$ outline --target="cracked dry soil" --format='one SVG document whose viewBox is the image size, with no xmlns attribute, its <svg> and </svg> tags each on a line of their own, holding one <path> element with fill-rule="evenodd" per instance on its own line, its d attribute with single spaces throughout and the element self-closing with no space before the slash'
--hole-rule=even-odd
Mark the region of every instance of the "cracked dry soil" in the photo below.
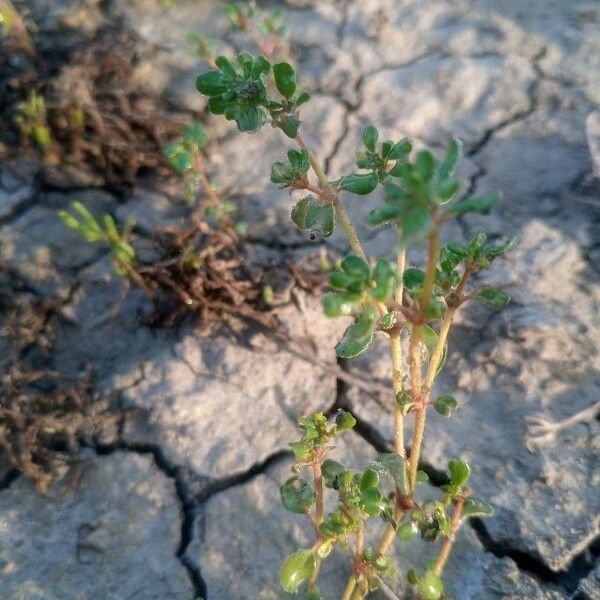
<svg viewBox="0 0 600 600">
<path fill-rule="evenodd" d="M 517 251 L 484 279 L 509 291 L 514 302 L 500 315 L 472 307 L 463 312 L 450 341 L 448 367 L 437 385 L 440 392 L 457 394 L 463 418 L 446 422 L 432 418 L 422 457 L 433 487 L 442 485 L 446 460 L 462 456 L 473 466 L 473 483 L 497 509 L 494 518 L 463 528 L 448 568 L 447 585 L 453 599 L 600 599 L 600 427 L 596 418 L 561 432 L 553 446 L 531 450 L 526 443 L 525 417 L 541 411 L 558 420 L 592 405 L 600 396 L 600 201 L 585 134 L 585 119 L 600 104 L 600 5 L 594 1 L 391 0 L 289 1 L 285 4 L 292 53 L 304 84 L 313 92 L 314 111 L 305 116 L 305 132 L 334 178 L 351 171 L 361 129 L 372 121 L 389 137 L 409 136 L 438 150 L 452 134 L 465 141 L 464 176 L 472 193 L 501 188 L 505 197 L 489 217 L 464 219 L 448 234 L 463 240 L 484 229 L 490 236 L 517 235 L 523 240 Z M 54 449 L 74 460 L 78 480 L 52 488 L 49 497 L 39 497 L 30 481 L 4 461 L 0 465 L 0 598 L 51 600 L 193 599 L 234 600 L 283 598 L 276 577 L 280 558 L 308 540 L 304 523 L 279 507 L 277 487 L 290 466 L 286 446 L 295 436 L 295 421 L 305 410 L 350 408 L 359 424 L 336 451 L 360 465 L 391 445 L 390 416 L 382 405 L 331 371 L 316 368 L 253 328 L 198 336 L 189 322 L 170 328 L 148 326 L 148 303 L 141 293 L 130 291 L 116 317 L 111 314 L 122 289 L 103 250 L 86 245 L 59 224 L 55 213 L 77 197 L 96 213 L 109 211 L 121 220 L 135 216 L 143 239 L 157 224 L 181 224 L 186 211 L 142 172 L 130 187 L 112 187 L 80 177 L 68 182 L 47 181 L 35 159 L 22 157 L 0 164 L 0 251 L 3 330 L 17 306 L 38 306 L 35 342 L 19 344 L 17 359 L 31 367 L 56 370 L 73 379 L 92 368 L 91 404 L 83 411 L 88 420 L 73 423 L 74 450 L 62 439 L 51 439 Z M 241 137 L 225 124 L 209 118 L 192 82 L 203 67 L 190 53 L 183 34 L 204 28 L 222 34 L 226 26 L 217 1 L 179 0 L 166 7 L 152 0 L 23 0 L 14 4 L 37 24 L 36 44 L 68 57 L 73 48 L 85 48 L 109 26 L 123 31 L 137 56 L 131 74 L 134 84 L 184 117 L 202 118 L 213 136 L 209 168 L 225 192 L 238 200 L 249 226 L 248 254 L 257 264 L 267 265 L 281 255 L 301 257 L 315 249 L 289 222 L 291 199 L 268 183 L 269 165 L 283 155 L 276 131 Z M 303 333 L 302 314 L 321 320 L 317 338 L 322 360 L 336 365 L 330 343 L 341 327 L 320 317 L 318 302 L 307 295 L 303 314 L 293 302 L 283 308 L 284 319 Z M 365 366 L 380 385 L 390 380 L 384 345 L 355 362 L 339 365 L 350 375 Z M 336 598 L 348 566 L 337 555 L 324 570 L 324 597 Z M 427 548 L 416 545 L 409 558 L 398 549 L 397 595 L 409 598 L 403 574 L 427 555 Z M 370 254 L 389 254 L 393 244 L 387 232 L 358 227 Z M 359 224 L 368 209 L 362 200 L 348 197 L 347 208 Z M 244 47 L 242 38 L 227 34 L 222 45 L 226 53 Z M 12 350 L 6 337 L 0 338 L 2 370 L 7 369 Z M 327 242 L 332 252 L 346 250 L 341 235 Z"/>
</svg>

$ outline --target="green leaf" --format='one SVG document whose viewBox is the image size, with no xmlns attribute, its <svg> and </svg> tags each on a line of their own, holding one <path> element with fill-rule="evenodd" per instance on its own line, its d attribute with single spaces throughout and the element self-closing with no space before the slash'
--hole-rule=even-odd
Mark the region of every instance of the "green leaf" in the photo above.
<svg viewBox="0 0 600 600">
<path fill-rule="evenodd" d="M 418 470 L 417 473 L 416 480 L 417 484 L 424 484 L 429 483 L 429 476 L 422 470 Z"/>
<path fill-rule="evenodd" d="M 371 275 L 371 271 L 369 265 L 361 258 L 355 255 L 351 254 L 343 258 L 341 265 L 342 270 L 349 275 L 365 280 L 369 279 Z"/>
<path fill-rule="evenodd" d="M 302 442 L 294 442 L 289 444 L 294 453 L 295 462 L 302 463 L 307 461 L 310 457 L 310 448 L 306 443 Z"/>
<path fill-rule="evenodd" d="M 303 149 L 301 150 L 290 150 L 287 155 L 290 163 L 294 171 L 300 173 L 305 173 L 309 170 L 310 166 L 310 157 L 309 152 Z"/>
<path fill-rule="evenodd" d="M 197 90 L 201 93 L 210 96 L 218 96 L 226 92 L 228 88 L 227 84 L 223 81 L 223 75 L 217 71 L 210 71 L 199 76 L 196 81 Z"/>
<path fill-rule="evenodd" d="M 275 80 L 276 86 L 281 95 L 288 99 L 292 97 L 296 90 L 296 77 L 295 72 L 291 65 L 285 62 L 284 62 L 273 65 L 273 73 Z"/>
<path fill-rule="evenodd" d="M 207 143 L 209 138 L 202 124 L 198 123 L 194 123 L 183 128 L 183 139 L 186 143 L 195 145 L 197 148 L 201 148 Z"/>
<path fill-rule="evenodd" d="M 384 258 L 379 258 L 373 271 L 373 278 L 376 285 L 369 290 L 371 296 L 380 301 L 385 301 L 393 294 L 397 281 L 396 274 L 390 262 Z"/>
<path fill-rule="evenodd" d="M 409 542 L 415 539 L 419 531 L 417 524 L 412 521 L 408 521 L 400 524 L 397 529 L 396 533 L 400 540 L 405 542 Z"/>
<path fill-rule="evenodd" d="M 517 246 L 519 241 L 518 238 L 510 238 L 499 244 L 495 245 L 491 245 L 486 248 L 486 253 L 490 258 L 494 258 L 502 255 L 512 250 Z"/>
<path fill-rule="evenodd" d="M 395 396 L 395 400 L 403 415 L 407 415 L 414 406 L 414 401 L 410 393 L 404 390 L 400 390 Z"/>
<path fill-rule="evenodd" d="M 372 341 L 374 333 L 374 327 L 376 320 L 376 314 L 373 308 L 369 307 L 360 314 L 354 323 L 347 328 L 341 341 L 336 345 L 335 350 L 337 355 L 343 358 L 352 358 L 362 353 L 368 348 Z"/>
<path fill-rule="evenodd" d="M 347 299 L 343 295 L 332 293 L 323 295 L 322 299 L 322 303 L 324 314 L 328 317 L 335 317 L 344 316 L 352 314 L 354 304 L 347 301 Z"/>
<path fill-rule="evenodd" d="M 433 570 L 427 570 L 423 576 L 418 580 L 418 588 L 423 600 L 438 600 L 441 598 L 444 591 L 443 581 Z"/>
<path fill-rule="evenodd" d="M 400 224 L 402 232 L 402 238 L 405 244 L 424 237 L 431 231 L 432 221 L 429 209 L 425 206 L 418 204 L 413 204 L 400 211 Z"/>
<path fill-rule="evenodd" d="M 377 455 L 376 460 L 391 477 L 400 493 L 405 495 L 409 493 L 410 490 L 406 470 L 406 460 L 396 453 L 381 453 Z"/>
<path fill-rule="evenodd" d="M 315 501 L 315 493 L 311 485 L 305 480 L 296 476 L 292 476 L 280 488 L 280 496 L 282 504 L 288 511 L 300 514 L 306 513 Z"/>
<path fill-rule="evenodd" d="M 451 460 L 448 464 L 448 468 L 450 475 L 450 485 L 457 490 L 463 487 L 469 479 L 471 471 L 470 467 L 466 462 L 459 460 Z"/>
<path fill-rule="evenodd" d="M 222 55 L 216 58 L 215 63 L 218 68 L 227 76 L 234 79 L 238 76 L 238 74 L 235 68 L 228 58 Z"/>
<path fill-rule="evenodd" d="M 171 165 L 179 172 L 184 172 L 192 168 L 194 162 L 193 153 L 185 151 L 181 151 L 173 156 L 170 160 Z"/>
<path fill-rule="evenodd" d="M 295 106 L 298 107 L 303 104 L 309 101 L 311 97 L 309 93 L 305 91 L 302 91 L 295 100 Z"/>
<path fill-rule="evenodd" d="M 385 204 L 381 207 L 370 211 L 366 218 L 366 223 L 371 226 L 381 226 L 399 218 L 400 214 L 399 207 L 389 204 Z"/>
<path fill-rule="evenodd" d="M 423 181 L 429 181 L 433 174 L 437 162 L 433 154 L 427 150 L 422 150 L 417 155 L 415 163 L 415 170 L 419 177 Z"/>
<path fill-rule="evenodd" d="M 351 193 L 359 195 L 366 195 L 372 192 L 376 188 L 379 181 L 377 174 L 373 173 L 368 174 L 354 174 L 343 177 L 340 181 L 340 188 Z"/>
<path fill-rule="evenodd" d="M 469 497 L 464 504 L 462 514 L 463 518 L 478 517 L 489 517 L 493 515 L 494 511 L 493 507 L 483 500 L 477 497 Z"/>
<path fill-rule="evenodd" d="M 375 152 L 376 145 L 378 138 L 378 132 L 376 128 L 372 125 L 365 128 L 363 132 L 363 142 L 366 148 L 371 152 Z"/>
<path fill-rule="evenodd" d="M 242 111 L 236 119 L 239 130 L 243 132 L 250 132 L 255 131 L 261 127 L 265 122 L 265 116 L 263 110 L 255 106 L 251 106 Z"/>
<path fill-rule="evenodd" d="M 275 162 L 271 168 L 271 182 L 277 184 L 282 184 L 289 183 L 293 178 L 294 174 L 286 164 L 281 162 Z M 304 198 L 295 206 L 297 206 L 303 201 L 308 198 Z M 292 210 L 292 219 L 294 219 L 294 213 Z"/>
<path fill-rule="evenodd" d="M 436 347 L 438 338 L 438 334 L 428 325 L 424 325 L 422 329 L 423 342 L 424 342 L 430 357 L 432 355 Z M 436 374 L 440 372 L 445 364 L 447 353 L 447 343 L 444 348 L 438 369 Z"/>
<path fill-rule="evenodd" d="M 345 470 L 343 466 L 338 462 L 334 460 L 330 459 L 325 459 L 321 466 L 321 470 L 323 479 L 326 486 L 330 488 L 337 489 L 338 485 L 338 478 Z"/>
<path fill-rule="evenodd" d="M 337 432 L 341 432 L 352 429 L 356 424 L 356 420 L 351 413 L 342 409 L 339 409 L 336 415 L 335 421 L 337 430 Z"/>
<path fill-rule="evenodd" d="M 292 210 L 291 217 L 293 222 L 302 230 L 309 230 L 317 234 L 323 238 L 328 238 L 333 234 L 335 227 L 335 217 L 333 205 L 331 202 L 323 203 L 317 202 L 312 196 L 308 196 L 298 201 Z"/>
<path fill-rule="evenodd" d="M 449 179 L 444 179 L 438 182 L 436 190 L 438 195 L 443 202 L 448 202 L 452 197 L 456 195 L 460 188 L 460 182 L 453 178 L 447 178 Z"/>
<path fill-rule="evenodd" d="M 287 114 L 280 121 L 280 127 L 282 130 L 289 138 L 294 139 L 297 137 L 301 122 L 297 115 L 293 114 Z"/>
<path fill-rule="evenodd" d="M 409 584 L 414 586 L 418 584 L 419 579 L 417 573 L 415 569 L 410 569 L 407 573 L 407 580 Z"/>
<path fill-rule="evenodd" d="M 360 488 L 361 492 L 374 488 L 378 488 L 379 484 L 379 476 L 375 470 L 369 468 L 362 474 L 360 482 Z"/>
<path fill-rule="evenodd" d="M 404 271 L 403 279 L 404 285 L 409 291 L 412 290 L 420 289 L 423 287 L 425 279 L 425 274 L 422 270 L 414 268 L 409 268 Z"/>
<path fill-rule="evenodd" d="M 473 197 L 461 200 L 457 202 L 446 210 L 451 217 L 456 217 L 466 213 L 472 212 L 483 213 L 488 211 L 498 199 L 498 193 L 490 193 L 479 197 Z"/>
<path fill-rule="evenodd" d="M 317 588 L 318 589 L 308 592 L 306 592 L 304 596 L 303 600 L 323 600 L 322 594 L 321 593 L 319 589 Z M 320 554 L 321 550 L 321 549 L 325 544 L 324 542 L 319 548 L 317 552 Z M 325 556 L 321 556 L 322 559 Z"/>
<path fill-rule="evenodd" d="M 260 55 L 255 57 L 252 65 L 251 74 L 252 79 L 258 79 L 267 74 L 270 70 L 271 66 L 268 60 L 264 56 Z"/>
<path fill-rule="evenodd" d="M 315 557 L 311 551 L 302 549 L 288 556 L 284 562 L 280 570 L 280 581 L 283 588 L 286 592 L 295 593 L 303 582 L 311 576 L 316 566 L 316 562 Z"/>
<path fill-rule="evenodd" d="M 433 405 L 434 409 L 441 415 L 445 417 L 450 417 L 455 410 L 458 406 L 458 401 L 452 396 L 448 395 L 444 395 L 437 398 Z"/>
<path fill-rule="evenodd" d="M 474 294 L 473 298 L 478 301 L 497 310 L 500 310 L 506 307 L 510 301 L 510 296 L 503 291 L 495 288 L 486 287 L 479 290 Z"/>
<path fill-rule="evenodd" d="M 393 160 L 399 160 L 404 158 L 409 155 L 412 150 L 413 144 L 408 138 L 404 138 L 397 143 L 396 143 L 389 154 L 389 158 Z"/>
<path fill-rule="evenodd" d="M 457 139 L 452 139 L 449 144 L 444 160 L 442 163 L 438 172 L 441 179 L 447 179 L 453 175 L 459 161 L 462 149 L 462 143 Z"/>
</svg>

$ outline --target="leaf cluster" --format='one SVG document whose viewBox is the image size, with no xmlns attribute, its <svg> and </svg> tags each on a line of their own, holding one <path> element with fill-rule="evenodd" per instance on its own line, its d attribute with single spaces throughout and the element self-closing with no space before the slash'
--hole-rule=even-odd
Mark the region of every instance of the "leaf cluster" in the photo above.
<svg viewBox="0 0 600 600">
<path fill-rule="evenodd" d="M 196 84 L 198 90 L 209 97 L 208 107 L 211 114 L 223 115 L 229 120 L 235 120 L 240 131 L 249 132 L 256 131 L 270 120 L 273 126 L 281 128 L 288 137 L 293 138 L 297 136 L 300 125 L 297 109 L 310 99 L 310 95 L 298 88 L 294 69 L 288 63 L 284 62 L 273 65 L 263 56 L 252 57 L 249 53 L 240 53 L 232 62 L 224 56 L 219 56 L 215 62 L 218 69 L 210 71 L 198 77 Z M 267 77 L 271 73 L 280 97 L 274 99 L 267 83 Z"/>
</svg>

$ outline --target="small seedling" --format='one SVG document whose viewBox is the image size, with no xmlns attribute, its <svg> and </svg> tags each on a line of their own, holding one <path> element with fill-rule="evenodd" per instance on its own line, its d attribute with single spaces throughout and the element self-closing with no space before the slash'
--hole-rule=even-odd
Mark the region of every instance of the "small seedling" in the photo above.
<svg viewBox="0 0 600 600">
<path fill-rule="evenodd" d="M 206 169 L 203 152 L 210 139 L 201 123 L 194 123 L 183 128 L 182 136 L 173 143 L 167 146 L 163 150 L 171 165 L 184 178 L 185 196 L 189 204 L 194 204 L 196 200 L 196 191 L 199 186 L 204 194 L 204 200 L 198 208 L 198 213 L 204 218 L 221 223 L 230 222 L 232 216 L 237 210 L 237 206 L 233 201 L 221 199 L 216 184 L 209 179 Z M 245 233 L 246 226 L 244 222 L 239 221 L 234 224 L 235 231 L 240 234 Z"/>
<path fill-rule="evenodd" d="M 34 143 L 42 150 L 46 149 L 52 142 L 52 134 L 47 122 L 47 111 L 44 97 L 32 91 L 26 100 L 18 104 L 17 109 L 17 115 L 13 118 L 24 139 Z"/>
<path fill-rule="evenodd" d="M 351 574 L 339 597 L 343 600 L 363 600 L 392 567 L 388 554 L 395 539 L 404 546 L 417 536 L 429 542 L 442 541 L 436 556 L 422 571 L 411 570 L 406 574 L 418 597 L 425 600 L 445 599 L 443 572 L 460 525 L 466 518 L 492 515 L 492 508 L 467 487 L 471 471 L 468 464 L 455 458 L 448 463 L 448 483 L 442 489 L 442 497 L 419 499 L 416 487 L 427 479 L 419 467 L 427 413 L 431 405 L 442 418 L 451 418 L 459 408 L 458 400 L 448 394 L 432 397 L 433 385 L 446 360 L 448 335 L 458 308 L 472 299 L 498 310 L 510 301 L 504 290 L 486 287 L 469 290 L 474 276 L 512 248 L 512 240 L 490 243 L 483 232 L 467 243 L 453 242 L 440 246 L 440 231 L 447 222 L 470 213 L 486 213 L 498 198 L 494 193 L 476 197 L 463 197 L 464 182 L 455 174 L 461 153 L 461 142 L 451 139 L 442 158 L 425 149 L 415 153 L 410 139 L 380 141 L 380 134 L 374 126 L 365 127 L 356 156 L 357 171 L 332 181 L 301 133 L 300 109 L 311 97 L 298 85 L 294 68 L 287 62 L 272 64 L 266 57 L 240 53 L 234 61 L 220 55 L 215 61 L 215 68 L 197 78 L 197 89 L 208 98 L 208 111 L 236 122 L 240 131 L 255 132 L 267 125 L 280 129 L 297 147 L 287 151 L 287 159 L 271 166 L 272 183 L 303 195 L 290 214 L 294 223 L 314 238 L 329 238 L 340 224 L 352 249 L 329 275 L 330 292 L 321 298 L 326 317 L 352 319 L 335 349 L 338 357 L 350 359 L 368 350 L 377 334 L 389 339 L 393 387 L 388 398 L 395 428 L 393 448 L 368 465 L 346 466 L 327 457 L 334 438 L 356 425 L 352 414 L 340 410 L 332 423 L 321 413 L 299 420 L 302 438 L 291 444 L 294 455 L 292 475 L 280 488 L 281 501 L 289 511 L 306 515 L 315 535 L 312 545 L 286 557 L 280 571 L 281 587 L 290 594 L 304 590 L 303 600 L 321 600 L 318 582 L 321 565 L 334 547 L 347 550 L 352 546 Z M 392 227 L 397 237 L 397 254 L 393 262 L 386 257 L 368 258 L 346 210 L 341 194 L 366 197 L 378 188 L 383 190 L 383 202 L 368 214 L 367 223 L 373 227 Z M 375 547 L 366 547 L 365 531 L 371 518 L 385 522 L 385 532 Z M 407 264 L 407 249 L 423 242 L 427 247 L 427 258 L 422 268 Z M 415 422 L 410 455 L 405 450 L 405 421 L 413 417 Z M 326 514 L 324 494 L 335 496 L 337 506 Z M 232 16 L 242 23 L 249 15 L 232 8 Z M 408 347 L 408 372 L 404 373 L 403 339 Z"/>
<path fill-rule="evenodd" d="M 277 47 L 289 32 L 283 21 L 283 12 L 281 8 L 276 8 L 270 11 L 258 10 L 255 0 L 247 2 L 227 2 L 224 7 L 224 11 L 234 29 L 240 31 L 246 32 L 259 51 L 267 57 L 272 57 Z"/>
<path fill-rule="evenodd" d="M 128 241 L 133 225 L 131 221 L 120 231 L 112 216 L 104 212 L 99 222 L 81 202 L 77 201 L 72 203 L 72 213 L 64 210 L 59 212 L 60 217 L 67 227 L 80 234 L 89 242 L 100 242 L 108 245 L 111 250 L 115 272 L 121 276 L 127 277 L 132 275 L 134 261 L 136 257 L 135 251 Z"/>
</svg>

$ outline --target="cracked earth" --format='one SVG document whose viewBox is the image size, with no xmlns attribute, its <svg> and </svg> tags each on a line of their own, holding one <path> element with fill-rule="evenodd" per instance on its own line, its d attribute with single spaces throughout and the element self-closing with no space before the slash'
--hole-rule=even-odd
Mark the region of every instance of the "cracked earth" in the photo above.
<svg viewBox="0 0 600 600">
<path fill-rule="evenodd" d="M 391 0 L 331 1 L 289 0 L 285 6 L 292 50 L 303 83 L 314 95 L 304 126 L 308 139 L 325 162 L 331 180 L 351 171 L 361 130 L 372 122 L 389 138 L 409 137 L 438 151 L 453 134 L 466 143 L 462 174 L 473 193 L 501 188 L 504 199 L 487 218 L 466 217 L 447 234 L 462 240 L 483 229 L 493 238 L 506 233 L 522 239 L 517 251 L 480 280 L 507 289 L 514 301 L 500 315 L 472 306 L 462 313 L 450 340 L 448 366 L 437 384 L 438 392 L 455 393 L 461 404 L 461 418 L 447 421 L 431 417 L 422 460 L 433 486 L 441 485 L 447 459 L 461 456 L 473 466 L 473 483 L 496 508 L 495 516 L 462 529 L 447 571 L 448 591 L 456 600 L 600 598 L 600 424 L 595 417 L 559 432 L 555 444 L 536 448 L 526 442 L 526 417 L 540 412 L 557 421 L 593 405 L 600 397 L 600 200 L 585 130 L 586 117 L 600 104 L 600 4 L 582 0 Z M 0 460 L 0 598 L 12 600 L 195 600 L 270 600 L 284 597 L 276 582 L 280 558 L 308 541 L 303 521 L 279 507 L 278 485 L 290 468 L 287 443 L 296 438 L 295 420 L 306 411 L 350 408 L 359 423 L 335 452 L 359 465 L 392 444 L 391 420 L 385 405 L 352 383 L 359 367 L 368 369 L 376 385 L 388 385 L 391 376 L 383 343 L 357 361 L 337 366 L 331 343 L 341 326 L 323 318 L 315 298 L 305 297 L 303 312 L 293 302 L 283 308 L 283 319 L 302 334 L 306 315 L 318 320 L 316 339 L 326 370 L 269 341 L 260 330 L 220 330 L 202 338 L 189 323 L 166 329 L 147 325 L 148 303 L 141 292 L 130 291 L 115 318 L 113 312 L 122 288 L 103 249 L 84 244 L 58 221 L 56 212 L 78 198 L 95 213 L 110 211 L 120 222 L 135 216 L 140 236 L 149 236 L 157 224 L 180 224 L 186 211 L 164 195 L 141 184 L 126 194 L 98 188 L 51 189 L 39 181 L 36 165 L 6 161 L 0 168 L 0 257 L 5 272 L 1 288 L 22 303 L 54 300 L 44 317 L 52 332 L 51 353 L 43 358 L 25 348 L 23 357 L 75 378 L 91 366 L 100 411 L 112 417 L 79 436 L 78 484 L 44 498 L 36 493 L 30 481 Z M 70 26 L 89 38 L 109 22 L 129 32 L 145 50 L 133 74 L 141 88 L 160 92 L 169 104 L 204 120 L 214 139 L 209 170 L 227 194 L 239 200 L 249 226 L 249 253 L 259 264 L 315 250 L 289 220 L 292 199 L 269 183 L 269 166 L 283 155 L 279 132 L 266 130 L 253 137 L 236 134 L 230 125 L 205 115 L 205 104 L 192 85 L 202 66 L 191 54 L 184 38 L 187 31 L 210 30 L 219 36 L 227 28 L 217 1 L 177 0 L 167 7 L 151 0 L 26 0 L 14 4 L 29 13 L 48 40 Z M 333 599 L 346 575 L 346 563 L 336 555 L 324 570 L 323 596 Z M 390 233 L 358 226 L 369 254 L 386 255 L 393 249 Z M 409 559 L 402 554 L 395 589 L 409 599 L 403 573 L 428 554 L 416 543 Z M 348 211 L 359 224 L 368 210 L 361 198 L 347 198 Z M 224 51 L 243 48 L 241 37 L 225 36 Z M 334 251 L 346 250 L 341 234 L 327 242 Z"/>
</svg>

